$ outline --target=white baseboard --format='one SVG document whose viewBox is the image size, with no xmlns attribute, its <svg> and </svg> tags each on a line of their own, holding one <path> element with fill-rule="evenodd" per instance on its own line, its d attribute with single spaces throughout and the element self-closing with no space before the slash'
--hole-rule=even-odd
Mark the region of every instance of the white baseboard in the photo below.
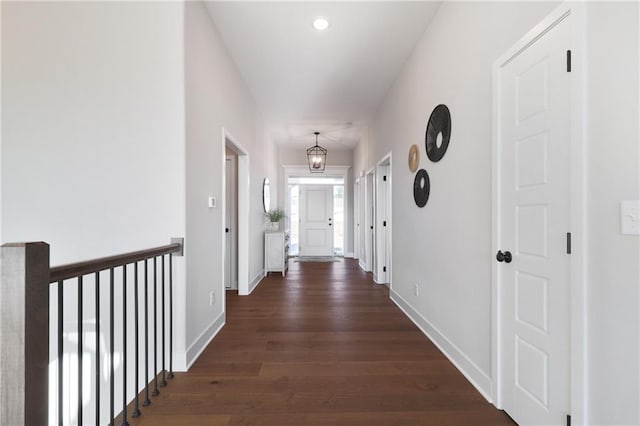
<svg viewBox="0 0 640 426">
<path fill-rule="evenodd" d="M 366 272 L 365 266 L 364 263 L 359 260 L 358 264 L 361 269 Z"/>
<path fill-rule="evenodd" d="M 491 396 L 492 382 L 491 378 L 486 374 L 467 356 L 451 341 L 425 318 L 412 308 L 410 304 L 394 291 L 390 289 L 390 298 L 418 327 L 438 348 L 482 395 L 488 402 L 493 403 Z"/>
<path fill-rule="evenodd" d="M 218 333 L 224 325 L 226 317 L 224 312 L 222 312 L 201 334 L 195 341 L 195 342 L 188 347 L 186 354 L 186 370 L 188 371 L 194 363 L 211 341 Z"/>
<path fill-rule="evenodd" d="M 249 285 L 249 289 L 248 294 L 251 294 L 265 276 L 266 275 L 264 269 L 262 269 L 254 278 L 250 283 Z"/>
<path fill-rule="evenodd" d="M 354 253 L 352 252 L 347 252 L 349 253 L 345 253 L 344 256 L 346 258 L 354 258 Z"/>
<path fill-rule="evenodd" d="M 378 280 L 377 275 L 376 277 L 375 273 L 371 273 L 373 274 L 373 279 L 374 283 L 375 283 L 379 285 L 385 285 L 390 288 L 389 283 L 382 281 Z"/>
<path fill-rule="evenodd" d="M 389 283 L 377 281 L 374 278 L 374 283 L 378 285 L 383 285 L 389 288 L 390 288 Z"/>
</svg>

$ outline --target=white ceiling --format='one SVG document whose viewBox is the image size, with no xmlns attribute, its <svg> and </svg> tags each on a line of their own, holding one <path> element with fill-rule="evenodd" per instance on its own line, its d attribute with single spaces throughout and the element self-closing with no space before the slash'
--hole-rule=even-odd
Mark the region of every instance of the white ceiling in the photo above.
<svg viewBox="0 0 640 426">
<path fill-rule="evenodd" d="M 212 18 L 258 105 L 272 125 L 272 136 L 281 145 L 311 145 L 314 130 L 328 132 L 326 143 L 351 148 L 357 143 L 362 125 L 348 123 L 363 123 L 369 121 L 438 8 L 440 2 L 244 2 L 240 1 L 214 2 L 206 3 Z M 318 32 L 312 26 L 313 19 L 319 16 L 326 17 L 331 25 L 326 31 Z"/>
<path fill-rule="evenodd" d="M 283 146 L 295 148 L 307 148 L 315 144 L 315 131 L 321 132 L 318 138 L 319 145 L 331 150 L 349 150 L 354 149 L 361 137 L 362 132 L 366 130 L 366 126 L 361 124 L 349 122 L 332 122 L 311 121 L 307 122 L 290 122 L 282 124 L 271 124 L 270 129 L 271 135 L 273 139 L 279 146 Z"/>
</svg>

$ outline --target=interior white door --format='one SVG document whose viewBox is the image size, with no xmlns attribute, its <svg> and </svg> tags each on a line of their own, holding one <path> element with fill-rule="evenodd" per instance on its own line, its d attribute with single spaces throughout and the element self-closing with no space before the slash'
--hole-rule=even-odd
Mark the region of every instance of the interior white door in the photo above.
<svg viewBox="0 0 640 426">
<path fill-rule="evenodd" d="M 228 155 L 225 160 L 225 251 L 224 274 L 224 280 L 225 288 L 229 289 L 233 289 L 237 288 L 236 272 L 237 272 L 235 253 L 236 253 L 236 203 L 236 194 L 237 190 L 234 157 Z"/>
<path fill-rule="evenodd" d="M 377 283 L 389 283 L 391 260 L 391 243 L 389 238 L 391 225 L 390 216 L 390 166 L 387 164 L 377 166 L 376 181 L 376 197 L 375 195 L 376 211 L 375 215 L 376 221 L 375 230 L 376 259 L 375 278 Z"/>
<path fill-rule="evenodd" d="M 353 211 L 354 229 L 354 258 L 359 260 L 360 252 L 360 229 L 361 231 L 360 222 L 360 206 L 359 202 L 360 180 L 358 177 L 354 184 L 353 199 L 354 207 Z"/>
<path fill-rule="evenodd" d="M 359 258 L 359 263 L 362 269 L 366 270 L 367 258 L 366 240 L 367 234 L 367 217 L 366 194 L 366 178 L 361 178 L 360 181 L 358 197 L 359 197 L 359 201 L 360 210 L 359 208 L 360 237 L 359 245 L 360 249 Z"/>
<path fill-rule="evenodd" d="M 366 256 L 365 270 L 369 272 L 373 272 L 374 254 L 374 246 L 373 242 L 374 236 L 374 189 L 373 191 L 374 183 L 374 173 L 370 173 L 366 175 L 366 222 L 365 226 L 366 244 L 365 250 Z"/>
<path fill-rule="evenodd" d="M 564 425 L 570 406 L 570 262 L 567 245 L 567 234 L 570 230 L 570 74 L 567 69 L 567 52 L 570 47 L 570 25 L 567 17 L 518 54 L 499 70 L 498 81 L 500 91 L 498 112 L 499 190 L 498 244 L 500 251 L 496 254 L 501 305 L 500 321 L 501 333 L 501 353 L 500 357 L 502 406 L 519 425 Z"/>
<path fill-rule="evenodd" d="M 333 256 L 333 185 L 301 185 L 300 196 L 300 225 L 299 229 L 300 235 L 300 256 Z"/>
</svg>

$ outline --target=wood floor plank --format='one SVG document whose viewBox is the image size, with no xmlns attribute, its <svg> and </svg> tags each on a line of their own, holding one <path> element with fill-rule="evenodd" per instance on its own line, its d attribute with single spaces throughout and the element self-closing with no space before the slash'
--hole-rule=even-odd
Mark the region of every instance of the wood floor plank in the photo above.
<svg viewBox="0 0 640 426">
<path fill-rule="evenodd" d="M 368 376 L 302 376 L 298 377 L 284 376 L 280 377 L 248 376 L 217 376 L 213 379 L 208 375 L 195 375 L 190 377 L 188 381 L 177 381 L 173 384 L 172 393 L 198 393 L 245 392 L 248 388 L 254 393 L 267 393 L 275 390 L 295 393 L 304 392 L 312 392 L 318 389 L 329 389 L 340 388 L 343 393 L 358 393 L 367 392 L 372 394 L 390 392 L 406 392 L 455 394 L 477 396 L 477 392 L 464 378 L 454 377 L 446 373 L 432 373 L 423 375 L 407 376 L 372 375 Z"/>
<path fill-rule="evenodd" d="M 465 412 L 445 411 L 421 411 L 417 412 L 395 412 L 375 413 L 361 412 L 335 413 L 317 413 L 297 415 L 257 415 L 231 416 L 229 426 L 249 425 L 254 426 L 270 426 L 277 425 L 290 426 L 297 425 L 320 426 L 336 425 L 347 426 L 414 426 L 418 425 L 431 426 L 457 426 L 461 425 L 490 426 L 506 424 L 502 413 L 497 413 L 493 416 L 487 416 L 484 411 L 469 411 Z"/>
<path fill-rule="evenodd" d="M 227 293 L 227 323 L 188 372 L 178 374 L 139 418 L 130 421 L 130 425 L 277 425 L 440 425 L 512 425 L 513 421 L 486 401 L 468 381 L 391 301 L 387 287 L 373 283 L 371 276 L 360 270 L 355 260 L 334 263 L 292 263 L 286 279 L 277 274 L 268 275 L 250 296 L 240 297 L 231 292 Z"/>
</svg>

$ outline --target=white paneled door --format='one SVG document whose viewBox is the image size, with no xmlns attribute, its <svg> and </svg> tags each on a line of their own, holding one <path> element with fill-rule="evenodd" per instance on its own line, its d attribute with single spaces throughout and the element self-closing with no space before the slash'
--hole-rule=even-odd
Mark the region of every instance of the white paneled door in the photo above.
<svg viewBox="0 0 640 426">
<path fill-rule="evenodd" d="M 496 255 L 501 299 L 501 353 L 500 358 L 502 406 L 519 425 L 564 425 L 569 411 L 570 395 L 570 259 L 567 234 L 570 230 L 570 72 L 568 65 L 570 42 L 570 18 L 566 17 L 515 56 L 499 72 L 498 128 L 499 136 L 499 184 L 498 251 Z"/>
<path fill-rule="evenodd" d="M 300 224 L 299 228 L 300 236 L 300 256 L 333 256 L 333 185 L 301 185 L 300 196 Z"/>
<path fill-rule="evenodd" d="M 237 280 L 236 275 L 237 271 L 236 260 L 236 246 L 237 242 L 236 223 L 236 194 L 237 196 L 234 156 L 227 156 L 225 162 L 225 251 L 224 278 L 225 288 L 230 289 L 237 289 Z"/>
</svg>

